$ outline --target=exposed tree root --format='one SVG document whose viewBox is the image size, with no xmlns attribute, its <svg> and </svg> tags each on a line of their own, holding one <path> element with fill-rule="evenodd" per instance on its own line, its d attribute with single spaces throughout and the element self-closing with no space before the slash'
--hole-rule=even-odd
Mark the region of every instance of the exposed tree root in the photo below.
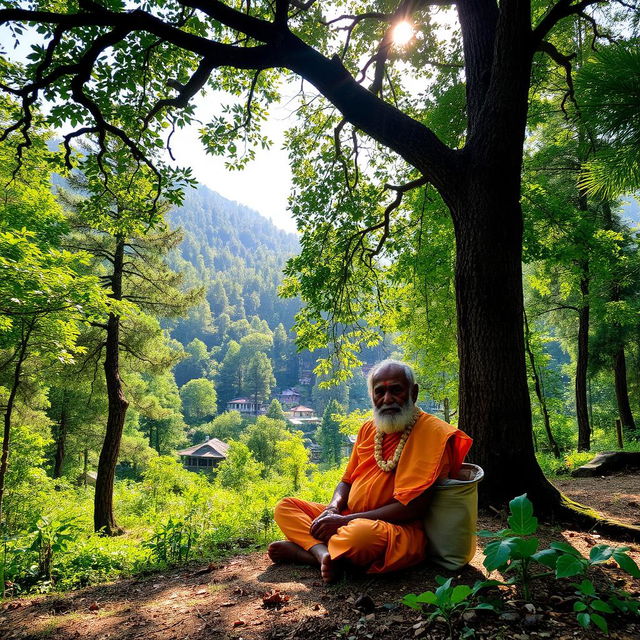
<svg viewBox="0 0 640 640">
<path fill-rule="evenodd" d="M 604 533 L 609 537 L 621 540 L 640 542 L 640 527 L 623 523 L 600 515 L 593 509 L 572 500 L 559 492 L 559 502 L 551 507 L 550 521 L 566 523 L 575 526 L 581 530 L 595 531 Z"/>
<path fill-rule="evenodd" d="M 619 540 L 640 542 L 640 527 L 626 524 L 610 518 L 603 516 L 591 507 L 579 503 L 565 496 L 540 473 L 536 479 L 531 478 L 525 483 L 511 483 L 508 499 L 504 495 L 505 491 L 502 486 L 502 496 L 493 496 L 493 500 L 486 495 L 480 495 L 481 506 L 497 511 L 495 507 L 504 505 L 512 498 L 522 493 L 526 493 L 534 505 L 535 515 L 543 521 L 552 524 L 564 524 L 582 531 L 592 531 L 605 534 L 609 537 Z"/>
</svg>

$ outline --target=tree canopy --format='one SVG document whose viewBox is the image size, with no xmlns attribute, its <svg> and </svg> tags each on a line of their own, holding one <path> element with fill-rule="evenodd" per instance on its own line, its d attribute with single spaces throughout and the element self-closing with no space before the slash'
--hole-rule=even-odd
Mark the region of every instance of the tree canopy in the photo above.
<svg viewBox="0 0 640 640">
<path fill-rule="evenodd" d="M 297 326 L 301 345 L 338 344 L 341 365 L 356 365 L 359 347 L 376 343 L 376 332 L 361 319 L 376 315 L 376 301 L 393 283 L 376 272 L 395 258 L 398 239 L 411 223 L 402 199 L 408 192 L 428 184 L 435 188 L 450 212 L 456 244 L 455 281 L 457 346 L 460 362 L 459 389 L 460 426 L 475 437 L 474 458 L 487 469 L 484 499 L 501 503 L 515 491 L 527 491 L 542 510 L 567 512 L 557 492 L 544 479 L 534 458 L 523 332 L 521 166 L 531 87 L 557 66 L 565 73 L 569 98 L 574 94 L 571 73 L 574 42 L 564 36 L 579 24 L 588 26 L 597 40 L 603 22 L 613 38 L 620 37 L 637 3 L 570 0 L 523 2 L 519 0 L 460 0 L 455 4 L 459 29 L 450 40 L 438 37 L 442 2 L 408 0 L 371 2 L 362 13 L 349 2 L 335 1 L 328 10 L 318 2 L 281 1 L 244 4 L 182 0 L 150 2 L 130 10 L 117 0 L 98 4 L 84 0 L 63 10 L 46 2 L 11 4 L 0 11 L 0 22 L 11 25 L 19 41 L 23 24 L 34 24 L 41 38 L 24 68 L 5 67 L 3 88 L 21 101 L 21 108 L 5 131 L 28 134 L 34 104 L 44 97 L 51 102 L 49 120 L 57 127 L 69 121 L 75 129 L 64 135 L 67 163 L 72 164 L 71 143 L 81 135 L 91 134 L 99 144 L 95 163 L 104 179 L 122 159 L 108 141 L 131 153 L 141 172 L 150 177 L 146 207 L 156 207 L 162 187 L 171 201 L 179 199 L 179 184 L 190 181 L 188 172 L 168 168 L 158 154 L 171 141 L 169 133 L 195 120 L 195 97 L 202 89 L 222 89 L 238 97 L 238 102 L 217 112 L 210 104 L 210 118 L 201 128 L 201 141 L 210 152 L 226 154 L 230 164 L 241 168 L 257 145 L 269 145 L 259 128 L 277 94 L 275 82 L 280 69 L 297 75 L 314 87 L 310 93 L 306 84 L 300 99 L 301 126 L 290 133 L 291 155 L 295 164 L 293 210 L 303 235 L 301 256 L 290 263 L 287 292 L 301 295 L 309 303 Z M 414 23 L 413 46 L 403 50 L 393 46 L 392 29 L 402 19 Z M 436 105 L 447 103 L 461 108 L 443 112 Z"/>
</svg>

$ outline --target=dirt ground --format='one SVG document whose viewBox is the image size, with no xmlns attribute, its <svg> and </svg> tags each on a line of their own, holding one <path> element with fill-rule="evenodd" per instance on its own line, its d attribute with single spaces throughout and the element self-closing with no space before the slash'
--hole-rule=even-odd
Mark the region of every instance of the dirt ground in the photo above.
<svg viewBox="0 0 640 640">
<path fill-rule="evenodd" d="M 403 595 L 435 588 L 435 575 L 454 575 L 454 583 L 471 583 L 485 577 L 480 551 L 469 566 L 454 574 L 426 565 L 397 574 L 376 577 L 348 574 L 337 585 L 323 586 L 315 568 L 272 565 L 263 551 L 235 557 L 218 565 L 188 567 L 86 588 L 75 592 L 19 599 L 5 603 L 0 613 L 0 637 L 4 640 L 54 639 L 129 640 L 182 640 L 208 638 L 217 640 L 338 639 L 353 640 L 381 638 L 396 640 L 417 638 L 439 640 L 448 637 L 445 626 L 398 603 Z M 530 603 L 521 602 L 513 588 L 503 587 L 508 599 L 503 612 L 467 612 L 467 626 L 475 630 L 474 638 L 514 640 L 601 638 L 603 633 L 578 627 L 573 610 L 573 590 L 568 579 L 560 589 L 541 582 Z M 594 478 L 564 479 L 556 483 L 566 494 L 626 523 L 640 525 L 640 474 Z M 595 544 L 613 542 L 594 531 L 587 533 L 545 526 L 539 531 L 542 539 L 566 540 L 584 552 Z M 640 640 L 640 618 L 632 620 L 610 615 L 610 638 Z M 627 579 L 614 565 L 607 572 L 617 585 L 640 597 L 640 581 Z M 502 515 L 482 516 L 479 527 L 497 530 L 505 525 Z M 631 544 L 631 555 L 640 563 L 640 545 Z M 277 603 L 263 603 L 267 593 Z"/>
</svg>

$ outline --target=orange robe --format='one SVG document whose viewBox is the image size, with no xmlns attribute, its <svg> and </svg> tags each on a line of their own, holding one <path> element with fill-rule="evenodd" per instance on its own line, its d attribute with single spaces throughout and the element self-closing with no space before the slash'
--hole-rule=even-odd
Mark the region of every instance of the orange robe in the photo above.
<svg viewBox="0 0 640 640">
<path fill-rule="evenodd" d="M 346 514 L 366 512 L 389 504 L 395 500 L 405 505 L 428 489 L 438 478 L 457 473 L 472 443 L 471 439 L 461 431 L 432 415 L 422 412 L 417 420 L 407 441 L 395 470 L 391 472 L 382 471 L 375 462 L 374 451 L 375 428 L 372 421 L 363 423 L 342 480 L 351 485 Z M 328 547 L 332 559 L 343 557 L 360 566 L 367 567 L 369 573 L 380 573 L 404 568 L 420 562 L 425 556 L 426 536 L 420 520 L 400 525 L 378 520 L 356 518 L 340 528 L 329 540 Z M 311 522 L 324 510 L 325 505 L 285 497 L 276 507 L 275 518 L 286 537 L 306 550 L 322 542 L 310 535 Z M 393 457 L 402 433 L 386 434 L 383 440 L 383 458 L 387 460 Z"/>
</svg>

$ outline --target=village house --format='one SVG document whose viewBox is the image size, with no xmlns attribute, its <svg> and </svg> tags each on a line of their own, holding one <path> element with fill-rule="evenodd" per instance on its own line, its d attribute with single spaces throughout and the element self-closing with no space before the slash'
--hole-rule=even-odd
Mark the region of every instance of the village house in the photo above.
<svg viewBox="0 0 640 640">
<path fill-rule="evenodd" d="M 355 445 L 357 436 L 355 435 L 347 435 L 341 446 L 341 457 L 346 458 L 350 457 L 354 446 Z"/>
<path fill-rule="evenodd" d="M 237 411 L 244 415 L 257 415 L 263 411 L 263 406 L 261 403 L 257 403 L 252 400 L 245 398 L 238 398 L 230 400 L 227 404 L 227 411 Z"/>
<path fill-rule="evenodd" d="M 292 408 L 289 413 L 290 413 L 291 417 L 296 418 L 311 418 L 315 417 L 315 413 L 313 409 L 302 405 L 299 405 Z"/>
<path fill-rule="evenodd" d="M 313 431 L 320 423 L 322 420 L 315 415 L 315 411 L 311 408 L 299 405 L 286 412 L 288 423 L 293 427 L 307 433 Z"/>
<path fill-rule="evenodd" d="M 192 471 L 210 471 L 218 465 L 222 460 L 226 459 L 229 446 L 228 444 L 216 438 L 212 438 L 207 441 L 178 452 L 181 458 L 181 461 L 185 469 Z"/>
<path fill-rule="evenodd" d="M 293 389 L 289 388 L 282 391 L 277 397 L 281 405 L 289 407 L 298 405 L 300 401 L 301 397 L 300 393 Z"/>
</svg>

